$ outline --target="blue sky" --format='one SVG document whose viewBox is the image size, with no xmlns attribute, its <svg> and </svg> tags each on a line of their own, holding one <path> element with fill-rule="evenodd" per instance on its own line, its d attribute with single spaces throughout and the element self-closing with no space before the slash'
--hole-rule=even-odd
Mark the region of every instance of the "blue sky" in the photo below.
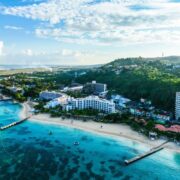
<svg viewBox="0 0 180 180">
<path fill-rule="evenodd" d="M 10 1 L 4 0 L 0 0 L 0 64 L 37 64 L 41 65 L 48 64 L 96 64 L 108 62 L 116 58 L 127 57 L 134 57 L 141 56 L 146 57 L 161 56 L 162 52 L 166 55 L 180 55 L 180 4 L 180 0 L 16 0 Z"/>
</svg>

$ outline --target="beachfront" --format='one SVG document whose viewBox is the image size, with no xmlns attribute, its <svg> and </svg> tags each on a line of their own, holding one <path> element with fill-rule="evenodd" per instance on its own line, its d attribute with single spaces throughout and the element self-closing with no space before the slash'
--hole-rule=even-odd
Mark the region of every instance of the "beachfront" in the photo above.
<svg viewBox="0 0 180 180">
<path fill-rule="evenodd" d="M 164 173 L 165 179 L 177 179 L 179 172 L 179 154 L 175 152 L 166 149 L 143 160 L 133 164 L 130 166 L 125 166 L 124 161 L 125 160 L 147 151 L 151 148 L 145 144 L 124 138 L 122 136 L 112 135 L 105 133 L 92 131 L 92 133 L 89 133 L 90 130 L 79 130 L 69 126 L 55 124 L 39 120 L 33 121 L 29 121 L 5 131 L 1 131 L 1 164 L 0 179 L 8 179 L 7 177 L 13 176 L 16 179 L 26 179 L 27 175 L 31 180 L 35 177 L 43 177 L 40 179 L 48 179 L 52 180 L 57 179 L 92 179 L 94 176 L 97 179 L 128 179 L 128 177 L 139 180 L 139 175 L 144 179 L 161 179 L 162 169 L 164 169 Z M 22 108 L 19 104 L 11 102 L 2 102 L 0 108 L 1 121 L 3 125 L 12 121 L 11 117 L 18 122 L 20 110 L 25 116 L 26 114 L 25 108 Z M 90 122 L 87 125 L 90 123 L 94 124 L 94 129 L 101 129 L 101 124 Z M 58 119 L 58 121 L 66 122 L 70 125 L 71 123 L 76 126 L 76 121 L 71 122 L 70 120 L 65 121 Z M 103 125 L 104 130 L 106 131 L 108 126 Z M 80 143 L 77 145 L 73 145 L 76 141 Z M 82 126 L 86 126 L 85 122 L 82 122 Z M 53 121 L 55 120 L 50 118 L 49 120 Z"/>
<path fill-rule="evenodd" d="M 121 124 L 110 124 L 100 123 L 92 121 L 87 121 L 85 122 L 81 120 L 67 119 L 57 118 L 53 118 L 51 117 L 47 114 L 37 114 L 39 115 L 35 115 L 34 114 L 30 121 L 36 121 L 44 123 L 55 124 L 72 128 L 74 128 L 99 134 L 116 138 L 126 138 L 131 140 L 140 142 L 148 146 L 153 147 L 164 142 L 164 140 L 158 140 L 152 141 L 143 135 L 137 132 L 132 130 L 129 126 Z M 30 115 L 29 111 L 30 113 L 31 107 L 27 104 L 29 103 L 23 103 L 22 106 L 22 110 L 20 114 L 21 118 L 24 118 Z M 165 147 L 168 149 L 178 152 L 180 152 L 180 148 L 174 143 L 168 143 Z"/>
</svg>

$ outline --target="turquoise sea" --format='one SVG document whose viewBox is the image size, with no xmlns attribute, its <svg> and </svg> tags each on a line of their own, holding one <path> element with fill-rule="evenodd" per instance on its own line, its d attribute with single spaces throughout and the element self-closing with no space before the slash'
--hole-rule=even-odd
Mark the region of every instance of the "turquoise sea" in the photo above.
<svg viewBox="0 0 180 180">
<path fill-rule="evenodd" d="M 125 180 L 131 179 L 134 180 L 180 180 L 180 154 L 171 152 L 167 150 L 163 150 L 147 158 L 128 166 L 123 165 L 125 160 L 150 149 L 142 144 L 125 139 L 118 140 L 75 129 L 54 125 L 44 124 L 32 121 L 28 121 L 5 131 L 0 131 L 0 180 L 46 180 L 62 180 L 60 179 L 75 180 L 99 180 L 103 179 L 108 180 L 114 179 Z M 0 122 L 1 126 L 17 120 L 19 119 L 19 113 L 21 109 L 20 105 L 9 102 L 0 102 Z M 80 142 L 78 146 L 73 145 L 76 140 Z M 49 131 L 53 131 L 53 135 L 49 135 Z"/>
</svg>

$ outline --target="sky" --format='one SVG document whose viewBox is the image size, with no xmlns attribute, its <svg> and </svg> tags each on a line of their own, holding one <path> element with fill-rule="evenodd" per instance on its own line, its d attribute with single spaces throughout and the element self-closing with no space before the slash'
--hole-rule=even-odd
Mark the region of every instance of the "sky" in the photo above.
<svg viewBox="0 0 180 180">
<path fill-rule="evenodd" d="M 155 57 L 160 56 L 180 55 L 180 0 L 0 0 L 0 64 L 39 65 L 75 65 L 98 64 L 106 63 L 118 58 L 129 57 Z"/>
</svg>

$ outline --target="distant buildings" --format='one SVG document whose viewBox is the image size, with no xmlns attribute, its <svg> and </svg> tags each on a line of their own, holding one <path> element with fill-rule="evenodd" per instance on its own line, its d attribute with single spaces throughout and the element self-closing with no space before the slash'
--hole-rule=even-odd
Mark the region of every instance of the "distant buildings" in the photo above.
<svg viewBox="0 0 180 180">
<path fill-rule="evenodd" d="M 39 98 L 43 100 L 52 100 L 58 98 L 62 96 L 62 93 L 57 92 L 53 91 L 44 91 L 40 93 Z"/>
<path fill-rule="evenodd" d="M 156 121 L 161 122 L 167 122 L 171 120 L 172 118 L 172 116 L 169 112 L 161 110 L 162 111 L 151 113 L 150 112 L 151 117 Z"/>
<path fill-rule="evenodd" d="M 164 123 L 171 120 L 172 118 L 172 114 L 166 111 L 160 110 L 161 109 L 156 109 L 156 108 L 152 106 L 151 102 L 144 99 L 141 99 L 139 103 L 133 102 L 132 102 L 128 105 L 129 111 L 132 115 L 144 117 L 150 118 L 160 123 L 161 123 L 165 124 Z"/>
<path fill-rule="evenodd" d="M 71 98 L 71 101 L 70 99 L 68 105 L 65 106 L 65 110 L 67 111 L 75 109 L 83 110 L 84 109 L 94 109 L 105 112 L 106 113 L 115 113 L 115 104 L 114 102 L 99 98 L 98 96 L 89 96 L 84 98 L 80 98 L 74 99 L 76 98 Z"/>
<path fill-rule="evenodd" d="M 107 92 L 107 85 L 105 84 L 100 83 L 96 83 L 96 81 L 92 81 L 91 83 L 86 83 L 83 88 L 83 92 L 87 94 L 99 95 L 103 96 L 103 94 Z"/>
<path fill-rule="evenodd" d="M 176 103 L 175 112 L 176 120 L 180 120 L 180 92 L 177 92 L 176 95 Z"/>
</svg>

